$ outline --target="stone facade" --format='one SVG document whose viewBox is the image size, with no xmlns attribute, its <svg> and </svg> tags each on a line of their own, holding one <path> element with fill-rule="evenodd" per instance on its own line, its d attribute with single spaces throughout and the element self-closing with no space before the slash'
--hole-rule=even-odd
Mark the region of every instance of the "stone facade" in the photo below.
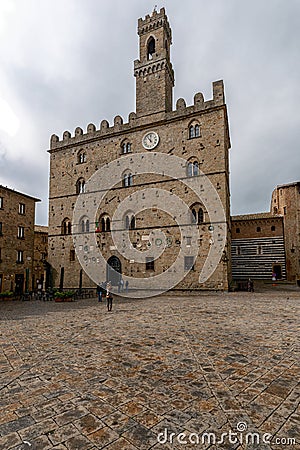
<svg viewBox="0 0 300 450">
<path fill-rule="evenodd" d="M 236 216 L 232 216 L 232 251 L 231 255 L 232 261 L 232 276 L 234 280 L 246 280 L 250 278 L 254 280 L 271 280 L 274 272 L 277 274 L 277 279 L 286 279 L 286 269 L 285 254 L 284 235 L 283 218 L 269 213 L 260 213 L 256 214 L 252 214 Z"/>
<path fill-rule="evenodd" d="M 119 281 L 109 269 L 113 266 L 133 286 L 132 278 L 146 278 L 168 272 L 180 251 L 184 251 L 181 268 L 183 275 L 175 287 L 183 289 L 228 289 L 231 271 L 230 262 L 230 217 L 228 151 L 230 147 L 228 121 L 222 81 L 213 82 L 213 98 L 205 102 L 202 93 L 195 94 L 193 105 L 187 106 L 183 99 L 178 100 L 173 111 L 172 95 L 174 75 L 170 58 L 171 31 L 164 8 L 138 21 L 139 48 L 139 59 L 134 64 L 134 75 L 136 79 L 136 111 L 129 114 L 127 123 L 119 116 L 115 117 L 112 127 L 103 119 L 98 129 L 94 124 L 89 124 L 85 133 L 77 126 L 73 137 L 69 131 L 65 131 L 61 140 L 53 134 L 50 143 L 49 255 L 55 286 L 72 288 L 95 286 L 95 282 L 104 281 L 99 265 L 99 280 L 91 279 L 88 268 L 84 270 L 78 260 L 82 247 L 74 239 L 78 233 L 85 233 L 88 245 L 95 238 L 99 249 L 108 264 L 105 277 L 115 284 Z M 159 197 L 161 190 L 181 200 L 189 209 L 181 233 L 176 221 L 182 213 L 170 214 L 167 209 L 169 202 L 154 201 L 146 207 L 147 197 L 139 211 L 127 210 L 117 226 L 130 234 L 130 246 L 149 255 L 138 262 L 126 256 L 126 252 L 114 245 L 111 229 L 117 223 L 113 219 L 117 207 L 137 195 L 144 196 L 152 189 L 157 189 L 155 196 Z M 114 186 L 96 206 L 96 214 L 87 209 L 80 219 L 75 220 L 73 216 L 77 201 L 88 204 L 87 196 L 94 195 L 94 204 L 105 184 L 103 179 L 111 164 L 122 165 L 126 168 Z M 135 168 L 139 161 L 151 159 L 154 165 L 163 156 L 168 168 L 172 166 L 171 160 L 177 158 L 184 162 L 179 180 L 175 167 L 174 174 L 166 176 L 164 170 L 158 170 L 154 173 L 141 173 Z M 208 257 L 218 245 L 223 248 L 221 257 L 214 260 L 215 269 L 210 277 L 199 283 L 199 276 Z M 154 262 L 149 257 L 150 246 L 161 245 L 161 239 L 155 238 L 155 232 L 164 232 L 167 244 L 165 250 Z M 222 220 L 214 220 L 217 198 L 223 212 Z M 90 180 L 98 176 L 97 190 L 92 194 Z M 198 230 L 197 242 L 191 240 L 191 225 Z M 213 187 L 213 195 L 209 195 L 208 184 Z M 201 193 L 201 198 L 194 193 L 193 186 Z M 99 259 L 90 257 L 99 264 Z"/>
<path fill-rule="evenodd" d="M 0 292 L 10 290 L 18 294 L 31 289 L 31 285 L 33 273 L 34 249 L 34 232 L 35 210 L 35 203 L 40 200 L 0 185 Z"/>
<path fill-rule="evenodd" d="M 280 185 L 275 188 L 272 194 L 271 205 L 271 212 L 275 215 L 281 215 L 283 218 L 286 254 L 287 276 L 288 281 L 297 281 L 300 286 L 300 181 L 297 182 Z"/>
</svg>

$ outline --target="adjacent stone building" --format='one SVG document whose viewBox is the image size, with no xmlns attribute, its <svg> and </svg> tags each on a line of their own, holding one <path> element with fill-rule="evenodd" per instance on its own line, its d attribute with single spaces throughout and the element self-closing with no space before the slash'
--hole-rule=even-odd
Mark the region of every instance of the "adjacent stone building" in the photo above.
<svg viewBox="0 0 300 450">
<path fill-rule="evenodd" d="M 279 185 L 275 188 L 272 194 L 271 205 L 271 213 L 276 216 L 281 215 L 283 219 L 284 229 L 284 234 L 286 257 L 287 277 L 288 281 L 297 281 L 300 286 L 300 181 L 281 185 Z"/>
<path fill-rule="evenodd" d="M 274 272 L 276 275 L 277 279 L 286 279 L 285 247 L 284 242 L 284 235 L 283 218 L 280 216 L 275 216 L 271 213 L 259 213 L 255 214 L 240 215 L 232 217 L 232 276 L 234 280 L 246 280 L 250 278 L 253 280 L 271 280 Z"/>
<path fill-rule="evenodd" d="M 35 203 L 41 200 L 0 185 L 0 292 L 8 290 L 20 294 L 26 290 L 31 290 L 32 285 L 34 254 L 34 237 Z"/>
<path fill-rule="evenodd" d="M 172 33 L 164 8 L 138 20 L 139 59 L 134 62 L 134 75 L 136 79 L 136 111 L 130 113 L 125 124 L 120 116 L 115 116 L 113 126 L 103 119 L 98 129 L 93 123 L 88 125 L 86 132 L 77 127 L 73 136 L 68 130 L 64 132 L 61 141 L 57 135 L 52 135 L 50 143 L 49 256 L 55 286 L 74 288 L 94 286 L 105 278 L 117 286 L 121 277 L 134 288 L 134 280 L 166 275 L 179 279 L 176 288 L 189 289 L 228 289 L 231 275 L 230 251 L 230 206 L 228 154 L 230 143 L 228 121 L 222 80 L 213 83 L 213 98 L 205 102 L 202 93 L 195 94 L 193 105 L 187 106 L 184 99 L 179 99 L 173 109 L 174 73 L 170 57 Z M 112 179 L 114 184 L 101 199 L 101 191 L 106 190 L 107 182 L 105 178 L 113 166 Z M 121 246 L 115 245 L 112 231 L 117 230 L 123 236 Z M 94 273 L 98 272 L 98 277 L 92 276 L 87 261 L 94 265 Z M 126 202 L 127 206 L 116 219 L 116 213 Z M 90 208 L 90 199 L 94 199 L 95 214 Z M 81 217 L 74 214 L 80 203 Z M 173 199 L 178 204 L 176 211 L 172 208 Z M 96 256 L 95 247 L 101 252 L 102 257 Z M 79 244 L 80 234 L 84 236 L 83 244 Z M 155 257 L 160 247 L 165 250 Z M 156 198 L 149 200 L 149 192 Z M 129 243 L 125 237 L 126 231 L 129 235 Z M 118 179 L 113 178 L 118 173 Z"/>
</svg>

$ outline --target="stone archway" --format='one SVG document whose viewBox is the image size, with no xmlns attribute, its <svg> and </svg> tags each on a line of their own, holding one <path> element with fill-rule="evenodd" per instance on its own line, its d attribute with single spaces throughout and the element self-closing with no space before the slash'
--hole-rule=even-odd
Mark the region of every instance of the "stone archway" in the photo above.
<svg viewBox="0 0 300 450">
<path fill-rule="evenodd" d="M 118 286 L 120 280 L 122 276 L 121 262 L 118 257 L 114 256 L 112 256 L 108 259 L 107 264 L 107 281 L 110 281 L 113 286 Z"/>
</svg>

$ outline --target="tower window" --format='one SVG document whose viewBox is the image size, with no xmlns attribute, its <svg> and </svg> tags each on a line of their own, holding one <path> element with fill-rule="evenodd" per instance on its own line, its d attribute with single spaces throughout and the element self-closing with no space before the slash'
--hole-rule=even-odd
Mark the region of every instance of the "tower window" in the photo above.
<svg viewBox="0 0 300 450">
<path fill-rule="evenodd" d="M 62 223 L 61 228 L 61 234 L 66 235 L 71 234 L 71 222 L 69 218 L 65 218 Z"/>
<path fill-rule="evenodd" d="M 274 225 L 272 226 L 271 227 L 271 231 L 275 231 L 276 227 Z"/>
<path fill-rule="evenodd" d="M 240 233 L 240 228 L 236 228 L 236 233 Z"/>
<path fill-rule="evenodd" d="M 153 54 L 155 53 L 155 39 L 152 37 L 151 36 L 148 42 L 147 49 L 147 59 L 150 60 L 153 58 Z"/>
<path fill-rule="evenodd" d="M 3 197 L 0 197 L 0 209 L 3 209 Z"/>
<path fill-rule="evenodd" d="M 261 232 L 261 227 L 257 227 L 256 231 L 259 232 Z"/>
</svg>

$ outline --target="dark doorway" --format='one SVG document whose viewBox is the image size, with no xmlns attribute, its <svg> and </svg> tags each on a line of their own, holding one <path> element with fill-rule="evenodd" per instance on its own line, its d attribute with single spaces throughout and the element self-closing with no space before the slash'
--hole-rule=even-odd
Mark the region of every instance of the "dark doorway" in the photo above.
<svg viewBox="0 0 300 450">
<path fill-rule="evenodd" d="M 64 282 L 64 267 L 61 267 L 60 276 L 60 281 L 59 288 L 61 292 L 63 290 Z"/>
<path fill-rule="evenodd" d="M 280 264 L 274 264 L 273 267 L 273 271 L 276 275 L 276 279 L 278 280 L 282 278 L 282 268 Z"/>
<path fill-rule="evenodd" d="M 113 286 L 118 286 L 121 276 L 122 271 L 121 270 L 121 264 L 120 259 L 115 256 L 113 256 L 108 259 L 107 264 L 107 281 L 110 281 Z"/>
<path fill-rule="evenodd" d="M 24 284 L 24 274 L 15 274 L 15 293 L 16 295 L 20 295 L 23 294 Z"/>
</svg>

